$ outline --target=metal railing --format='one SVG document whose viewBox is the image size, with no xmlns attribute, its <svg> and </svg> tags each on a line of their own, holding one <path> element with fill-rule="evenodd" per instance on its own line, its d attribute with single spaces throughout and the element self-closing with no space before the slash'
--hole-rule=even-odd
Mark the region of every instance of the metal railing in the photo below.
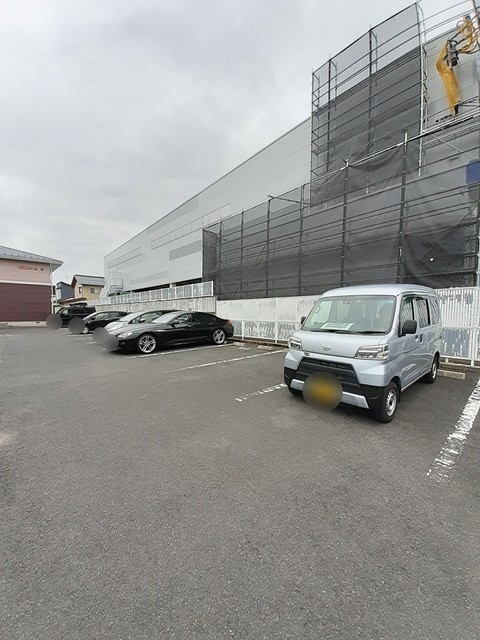
<svg viewBox="0 0 480 640">
<path fill-rule="evenodd" d="M 213 296 L 213 281 L 199 283 L 165 288 L 139 292 L 116 295 L 89 301 L 92 306 L 101 306 L 106 304 L 110 305 L 130 303 L 152 302 L 157 301 L 175 300 L 191 298 L 208 297 Z"/>
</svg>

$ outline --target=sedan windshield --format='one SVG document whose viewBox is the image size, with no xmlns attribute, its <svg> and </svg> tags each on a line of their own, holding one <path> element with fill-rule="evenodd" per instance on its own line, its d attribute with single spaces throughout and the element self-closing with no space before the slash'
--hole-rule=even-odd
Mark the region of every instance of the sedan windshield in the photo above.
<svg viewBox="0 0 480 640">
<path fill-rule="evenodd" d="M 334 333 L 357 334 L 384 334 L 388 332 L 392 325 L 395 302 L 395 296 L 339 296 L 321 298 L 317 303 L 302 326 L 302 330 Z"/>
</svg>

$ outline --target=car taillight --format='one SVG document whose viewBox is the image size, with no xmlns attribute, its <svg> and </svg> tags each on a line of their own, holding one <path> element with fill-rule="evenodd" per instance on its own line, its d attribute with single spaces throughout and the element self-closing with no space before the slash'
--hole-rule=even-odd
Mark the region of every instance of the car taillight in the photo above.
<svg viewBox="0 0 480 640">
<path fill-rule="evenodd" d="M 232 325 L 232 322 L 229 320 L 227 320 L 225 324 L 228 325 Z"/>
</svg>

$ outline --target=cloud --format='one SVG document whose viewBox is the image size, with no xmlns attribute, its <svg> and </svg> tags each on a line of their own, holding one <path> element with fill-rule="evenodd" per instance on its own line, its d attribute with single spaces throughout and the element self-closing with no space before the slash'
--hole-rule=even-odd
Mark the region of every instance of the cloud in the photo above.
<svg viewBox="0 0 480 640">
<path fill-rule="evenodd" d="M 373 25 L 408 3 L 373 0 L 368 5 L 348 0 L 341 6 L 316 0 L 176 0 L 172 2 L 116 0 L 83 0 L 80 4 L 63 0 L 21 1 L 3 4 L 0 28 L 0 134 L 1 138 L 0 171 L 0 243 L 64 260 L 64 267 L 55 273 L 55 279 L 68 279 L 75 273 L 103 273 L 103 256 L 308 116 L 310 109 L 310 72 Z"/>
</svg>

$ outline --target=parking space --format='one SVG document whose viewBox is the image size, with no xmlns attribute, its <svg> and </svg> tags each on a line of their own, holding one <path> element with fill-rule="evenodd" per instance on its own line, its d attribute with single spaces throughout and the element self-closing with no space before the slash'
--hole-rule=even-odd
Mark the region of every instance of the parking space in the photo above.
<svg viewBox="0 0 480 640">
<path fill-rule="evenodd" d="M 148 355 L 110 353 L 94 343 L 91 335 L 71 336 L 67 330 L 22 329 L 0 332 L 2 415 L 0 429 L 1 508 L 7 526 L 3 625 L 8 638 L 123 637 L 125 629 L 138 638 L 414 638 L 476 638 L 480 624 L 479 507 L 478 499 L 480 438 L 477 417 L 449 483 L 439 483 L 427 475 L 477 383 L 478 376 L 469 373 L 465 381 L 439 378 L 434 386 L 418 384 L 407 391 L 393 424 L 379 424 L 363 411 L 347 406 L 323 413 L 290 394 L 283 384 L 283 349 L 261 350 L 254 345 L 206 345 L 172 349 Z"/>
</svg>

